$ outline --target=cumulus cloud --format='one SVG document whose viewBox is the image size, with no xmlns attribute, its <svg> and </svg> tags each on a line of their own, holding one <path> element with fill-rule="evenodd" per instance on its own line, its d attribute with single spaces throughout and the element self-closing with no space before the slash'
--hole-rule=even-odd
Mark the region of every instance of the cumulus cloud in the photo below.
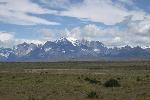
<svg viewBox="0 0 150 100">
<path fill-rule="evenodd" d="M 84 39 L 91 40 L 97 40 L 103 43 L 107 46 L 113 47 L 114 46 L 123 46 L 128 45 L 135 46 L 139 45 L 140 46 L 148 46 L 150 43 L 150 23 L 148 18 L 147 20 L 131 22 L 128 22 L 127 27 L 122 29 L 118 28 L 117 26 L 115 27 L 104 27 L 98 26 L 94 24 L 89 24 L 84 26 L 76 27 L 75 27 L 71 29 L 67 29 L 67 28 L 63 30 L 55 29 L 46 29 L 46 28 L 38 30 L 37 32 L 41 33 L 41 38 L 39 39 L 21 39 L 17 38 L 11 33 L 4 32 L 0 32 L 0 38 L 1 42 L 0 44 L 3 45 L 8 46 L 12 46 L 13 44 L 11 43 L 17 44 L 25 42 L 30 43 L 42 44 L 46 42 L 47 41 L 52 41 L 57 39 L 61 37 L 67 37 L 74 38 L 80 40 Z"/>
<path fill-rule="evenodd" d="M 128 25 L 128 27 L 124 29 L 119 29 L 118 27 L 108 28 L 109 27 L 105 28 L 99 27 L 93 24 L 86 25 L 83 27 L 76 27 L 70 30 L 67 30 L 65 35 L 63 36 L 79 39 L 97 40 L 103 42 L 105 45 L 110 46 L 123 46 L 128 45 L 135 46 L 139 45 L 140 46 L 146 46 L 150 44 L 150 37 L 149 33 L 150 28 L 148 24 L 144 25 L 142 24 L 145 23 L 141 21 L 141 22 L 134 24 L 132 24 Z M 146 23 L 148 23 L 147 21 Z"/>
<path fill-rule="evenodd" d="M 15 45 L 26 42 L 27 43 L 33 43 L 38 45 L 39 44 L 44 44 L 45 42 L 46 41 L 39 39 L 41 40 L 35 39 L 14 39 Z"/>
<path fill-rule="evenodd" d="M 0 21 L 6 23 L 21 25 L 35 25 L 39 24 L 50 25 L 58 25 L 59 23 L 46 20 L 42 18 L 30 15 L 31 14 L 54 14 L 58 11 L 47 9 L 45 9 L 36 4 L 32 2 L 30 1 L 32 0 L 1 0 L 0 3 Z"/>
<path fill-rule="evenodd" d="M 9 46 L 14 45 L 13 43 L 14 35 L 12 33 L 4 32 L 0 32 L 0 47 L 11 47 Z"/>
<path fill-rule="evenodd" d="M 0 41 L 2 41 L 2 42 L 11 40 L 15 37 L 11 34 L 6 32 L 0 32 Z"/>
<path fill-rule="evenodd" d="M 150 36 L 149 32 L 150 34 L 150 14 L 149 16 L 145 16 L 145 19 L 140 21 L 134 21 L 136 22 L 129 21 L 127 25 L 129 26 L 127 27 L 129 32 L 130 31 L 133 33 L 131 34 L 142 36 Z"/>
<path fill-rule="evenodd" d="M 76 27 L 70 30 L 66 29 L 65 35 L 63 36 L 70 37 L 71 37 L 79 39 L 91 39 L 89 40 L 101 39 L 103 38 L 116 36 L 118 29 L 116 28 L 104 28 L 97 26 L 93 24 L 88 24 L 90 25 L 86 25 L 82 27 Z"/>
<path fill-rule="evenodd" d="M 15 45 L 25 42 L 29 43 L 42 44 L 46 42 L 44 40 L 30 39 L 16 38 L 14 34 L 11 32 L 0 32 L 0 47 L 13 47 Z"/>
</svg>

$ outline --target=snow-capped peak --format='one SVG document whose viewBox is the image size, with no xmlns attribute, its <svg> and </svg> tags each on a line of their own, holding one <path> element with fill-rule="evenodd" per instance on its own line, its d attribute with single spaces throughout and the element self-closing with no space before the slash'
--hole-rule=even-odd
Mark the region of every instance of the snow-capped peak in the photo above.
<svg viewBox="0 0 150 100">
<path fill-rule="evenodd" d="M 67 37 L 66 39 L 70 42 L 75 46 L 76 46 L 77 39 L 76 39 L 72 37 Z"/>
<path fill-rule="evenodd" d="M 150 48 L 150 46 L 143 46 L 140 48 L 146 49 Z"/>
<path fill-rule="evenodd" d="M 76 46 L 77 44 L 77 39 L 76 39 L 72 37 L 63 37 L 55 41 L 56 43 L 63 42 L 68 42 L 72 43 L 72 45 Z"/>
<path fill-rule="evenodd" d="M 61 37 L 61 38 L 55 41 L 56 43 L 64 41 L 68 41 L 65 37 Z"/>
</svg>

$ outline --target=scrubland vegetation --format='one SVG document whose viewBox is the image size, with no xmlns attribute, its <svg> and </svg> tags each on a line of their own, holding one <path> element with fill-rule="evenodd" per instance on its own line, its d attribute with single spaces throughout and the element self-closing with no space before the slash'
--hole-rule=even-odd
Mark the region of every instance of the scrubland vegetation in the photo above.
<svg viewBox="0 0 150 100">
<path fill-rule="evenodd" d="M 104 62 L 100 62 L 95 62 L 38 62 L 34 63 L 30 62 L 22 63 L 17 62 L 13 63 L 9 62 L 10 63 L 2 62 L 0 64 L 0 100 L 150 100 L 150 62 L 146 61 L 136 61 L 108 62 L 102 61 Z"/>
</svg>

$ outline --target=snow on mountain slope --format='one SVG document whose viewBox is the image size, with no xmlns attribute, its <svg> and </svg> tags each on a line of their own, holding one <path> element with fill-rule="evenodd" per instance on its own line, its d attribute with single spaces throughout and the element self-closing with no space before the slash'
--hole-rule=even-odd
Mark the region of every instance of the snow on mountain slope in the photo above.
<svg viewBox="0 0 150 100">
<path fill-rule="evenodd" d="M 15 55 L 21 57 L 19 56 L 24 56 L 31 52 L 33 50 L 37 47 L 37 45 L 32 43 L 30 44 L 29 44 L 25 42 L 23 43 L 18 45 L 13 48 L 14 53 Z"/>
<path fill-rule="evenodd" d="M 138 46 L 136 47 L 124 46 L 126 47 L 116 48 L 118 47 L 110 48 L 106 47 L 104 44 L 98 41 L 79 40 L 71 37 L 64 38 L 64 37 L 54 41 L 48 41 L 44 44 L 43 45 L 39 45 L 33 44 L 34 43 L 29 44 L 25 42 L 21 44 L 14 46 L 14 48 L 0 48 L 0 61 L 5 61 L 10 60 L 8 61 L 13 61 L 24 60 L 22 61 L 31 60 L 45 60 L 56 59 L 54 60 L 61 59 L 70 59 L 74 58 L 79 59 L 87 59 L 90 57 L 100 59 L 98 58 L 105 57 L 119 57 L 124 58 L 135 57 L 150 58 L 150 50 L 149 48 L 145 48 L 145 49 Z"/>
</svg>

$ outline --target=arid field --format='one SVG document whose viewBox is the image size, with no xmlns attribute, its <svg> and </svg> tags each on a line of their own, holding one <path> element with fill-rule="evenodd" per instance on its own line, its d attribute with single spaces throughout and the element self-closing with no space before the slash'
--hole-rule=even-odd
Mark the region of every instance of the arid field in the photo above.
<svg viewBox="0 0 150 100">
<path fill-rule="evenodd" d="M 0 62 L 0 100 L 150 100 L 150 62 L 148 61 L 109 61 L 94 61 L 88 62 L 83 62 Z"/>
</svg>

